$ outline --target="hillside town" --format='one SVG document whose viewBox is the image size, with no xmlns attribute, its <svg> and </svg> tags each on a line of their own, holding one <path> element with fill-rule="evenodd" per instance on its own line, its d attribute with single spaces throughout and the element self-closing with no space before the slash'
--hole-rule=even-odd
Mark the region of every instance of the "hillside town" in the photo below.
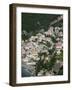
<svg viewBox="0 0 72 90">
<path fill-rule="evenodd" d="M 59 75 L 63 75 L 63 26 L 56 25 L 58 26 L 53 26 L 54 24 L 54 20 L 53 23 L 51 21 L 50 25 L 46 31 L 45 32 L 44 28 L 40 28 L 40 31 L 34 35 L 33 35 L 27 39 L 26 40 L 22 40 L 21 43 L 21 52 L 22 68 L 22 77 L 37 76 L 50 76 Z M 24 30 L 23 29 L 23 33 L 25 36 L 27 32 Z M 59 23 L 60 21 L 59 22 L 55 22 L 55 23 Z M 62 17 L 61 15 L 61 19 L 62 21 Z"/>
</svg>

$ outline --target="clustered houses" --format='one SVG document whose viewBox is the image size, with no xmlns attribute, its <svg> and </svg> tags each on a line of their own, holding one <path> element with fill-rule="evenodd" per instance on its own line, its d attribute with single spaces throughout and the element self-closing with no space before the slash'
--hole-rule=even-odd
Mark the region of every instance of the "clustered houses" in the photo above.
<svg viewBox="0 0 72 90">
<path fill-rule="evenodd" d="M 61 49 L 62 51 L 63 47 L 63 29 L 58 27 L 56 27 L 55 30 L 56 33 L 58 30 L 57 37 L 56 41 L 57 41 L 56 45 L 55 45 L 58 52 L 59 54 Z"/>
<path fill-rule="evenodd" d="M 47 31 L 37 33 L 35 36 L 32 36 L 28 39 L 24 41 L 22 39 L 21 48 L 21 54 L 22 62 L 22 66 L 27 65 L 28 69 L 30 70 L 32 74 L 30 75 L 35 76 L 35 68 L 36 62 L 40 60 L 41 59 L 39 58 L 44 59 L 44 58 L 43 54 L 40 58 L 39 56 L 39 53 L 46 53 L 46 55 L 44 63 L 47 61 L 49 61 L 51 57 L 51 55 L 49 55 L 49 51 L 48 50 L 55 48 L 55 49 L 58 55 L 59 53 L 60 55 L 62 48 L 63 50 L 63 31 L 62 27 L 56 27 L 50 26 Z M 53 69 L 50 71 L 49 72 L 47 71 L 45 75 L 54 75 L 53 71 L 58 72 L 60 67 L 61 67 L 63 63 L 64 62 L 60 61 L 57 60 L 56 64 L 55 64 Z M 38 72 L 38 76 L 42 76 L 43 74 L 43 70 L 40 70 L 39 74 Z M 52 36 L 55 40 L 55 42 L 52 41 Z"/>
</svg>

